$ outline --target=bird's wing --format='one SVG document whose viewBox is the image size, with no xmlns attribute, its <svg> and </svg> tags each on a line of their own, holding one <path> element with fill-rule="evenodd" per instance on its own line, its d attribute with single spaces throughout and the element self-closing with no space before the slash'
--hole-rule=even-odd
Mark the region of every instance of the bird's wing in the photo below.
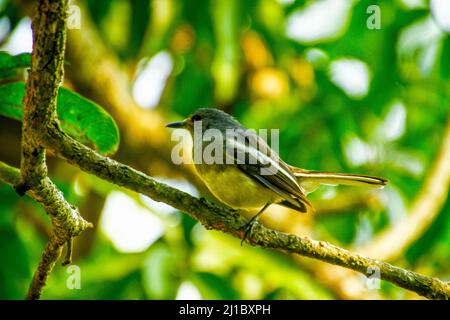
<svg viewBox="0 0 450 320">
<path fill-rule="evenodd" d="M 253 131 L 243 129 L 236 132 L 234 137 L 226 137 L 226 156 L 229 162 L 231 160 L 238 168 L 251 177 L 280 196 L 292 207 L 301 212 L 307 212 L 306 206 L 312 207 L 306 198 L 305 193 L 287 164 L 283 162 L 275 152 L 268 146 L 266 142 Z"/>
</svg>

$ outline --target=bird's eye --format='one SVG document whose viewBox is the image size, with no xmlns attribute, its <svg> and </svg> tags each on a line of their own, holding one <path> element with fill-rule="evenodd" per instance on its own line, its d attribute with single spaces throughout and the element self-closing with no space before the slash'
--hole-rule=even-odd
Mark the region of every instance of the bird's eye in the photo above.
<svg viewBox="0 0 450 320">
<path fill-rule="evenodd" d="M 195 121 L 193 122 L 198 121 L 199 121 L 203 118 L 199 115 L 197 114 L 192 117 L 192 121 Z"/>
</svg>

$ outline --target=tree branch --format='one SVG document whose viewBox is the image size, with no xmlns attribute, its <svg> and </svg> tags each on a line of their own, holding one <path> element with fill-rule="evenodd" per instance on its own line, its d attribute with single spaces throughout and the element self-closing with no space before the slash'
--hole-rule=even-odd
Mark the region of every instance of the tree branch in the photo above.
<svg viewBox="0 0 450 320">
<path fill-rule="evenodd" d="M 49 241 L 45 248 L 29 289 L 26 299 L 39 299 L 46 280 L 61 253 L 62 247 L 70 238 L 79 234 L 84 230 L 92 225 L 84 220 L 80 215 L 77 209 L 66 202 L 61 191 L 59 191 L 49 178 L 45 178 L 39 185 L 28 190 L 27 193 L 31 198 L 42 204 L 45 210 L 51 218 L 54 229 Z M 13 186 L 19 184 L 21 177 L 20 171 L 0 161 L 0 180 L 1 180 Z"/>
<path fill-rule="evenodd" d="M 29 288 L 27 299 L 39 299 L 47 278 L 62 251 L 62 247 L 66 242 L 70 253 L 72 238 L 87 228 L 89 224 L 80 215 L 76 208 L 67 203 L 62 193 L 47 177 L 47 168 L 45 158 L 45 148 L 41 139 L 49 124 L 57 120 L 56 112 L 57 94 L 63 75 L 63 63 L 64 59 L 67 0 L 41 0 L 32 23 L 33 35 L 33 49 L 30 68 L 23 103 L 22 150 L 20 180 L 17 172 L 13 175 L 13 170 L 2 165 L 2 171 L 10 172 L 8 178 L 14 178 L 13 184 L 17 192 L 22 195 L 28 192 L 34 199 L 42 204 L 52 220 L 53 228 L 53 233 L 45 248 Z"/>
<path fill-rule="evenodd" d="M 241 226 L 245 223 L 245 219 L 237 211 L 219 207 L 203 199 L 197 199 L 184 192 L 158 182 L 141 172 L 108 158 L 104 157 L 63 133 L 55 121 L 44 137 L 46 147 L 50 149 L 56 154 L 85 171 L 110 182 L 148 196 L 154 200 L 168 204 L 188 214 L 199 221 L 208 229 L 219 230 L 240 238 L 244 236 Z M 365 257 L 348 251 L 325 242 L 312 240 L 306 237 L 300 237 L 268 229 L 258 223 L 254 228 L 252 234 L 245 240 L 250 244 L 256 246 L 275 249 L 286 252 L 294 253 L 313 258 L 356 271 L 366 275 L 370 268 L 375 268 L 380 271 L 381 278 L 401 287 L 415 292 L 428 298 L 450 299 L 450 284 L 435 278 L 428 277 L 393 266 L 387 263 Z"/>
</svg>

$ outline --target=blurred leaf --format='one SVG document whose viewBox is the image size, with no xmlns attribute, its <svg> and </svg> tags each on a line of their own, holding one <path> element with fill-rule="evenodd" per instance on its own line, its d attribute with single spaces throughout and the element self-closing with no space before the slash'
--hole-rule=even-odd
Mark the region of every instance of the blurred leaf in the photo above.
<svg viewBox="0 0 450 320">
<path fill-rule="evenodd" d="M 22 121 L 23 114 L 22 107 L 22 101 L 24 93 L 24 83 L 10 83 L 8 84 L 0 86 L 0 114 L 7 117 L 17 120 Z"/>
<path fill-rule="evenodd" d="M 150 0 L 131 0 L 131 17 L 129 34 L 128 41 L 127 56 L 135 56 L 139 53 L 139 49 L 141 48 L 143 41 L 150 19 Z"/>
<path fill-rule="evenodd" d="M 203 299 L 211 300 L 217 299 L 232 300 L 240 298 L 235 289 L 231 285 L 231 280 L 215 274 L 206 272 L 202 272 L 194 274 L 192 279 L 194 284 L 198 287 L 201 293 Z"/>
<path fill-rule="evenodd" d="M 236 278 L 230 278 L 235 270 L 244 270 L 254 275 L 263 281 L 266 287 L 270 290 L 274 290 L 277 288 L 285 288 L 297 299 L 328 299 L 333 296 L 321 285 L 297 264 L 291 259 L 281 254 L 270 251 L 262 251 L 258 248 L 250 247 L 246 247 L 240 248 L 237 240 L 225 235 L 204 232 L 204 238 L 200 241 L 196 242 L 198 252 L 195 256 L 194 261 L 195 270 L 209 273 L 213 273 L 223 278 L 228 281 Z M 242 282 L 233 282 L 233 287 L 240 292 L 248 290 Z"/>
<path fill-rule="evenodd" d="M 168 46 L 171 35 L 179 13 L 178 10 L 180 4 L 179 1 L 169 0 L 159 1 L 161 0 L 153 0 L 150 4 L 150 14 L 149 16 L 150 20 L 145 31 L 141 49 L 141 54 L 149 57 L 164 49 Z"/>
<path fill-rule="evenodd" d="M 346 244 L 350 244 L 354 238 L 356 231 L 356 226 L 359 218 L 355 215 L 345 214 L 337 214 L 335 215 L 326 215 L 317 217 L 317 226 L 324 228 L 328 234 L 332 235 L 336 239 L 340 242 Z"/>
<path fill-rule="evenodd" d="M 119 0 L 113 0 L 106 15 L 99 25 L 99 30 L 103 39 L 114 52 L 121 58 L 125 58 L 125 53 L 129 48 L 130 23 L 131 19 L 131 5 L 129 1 Z"/>
<path fill-rule="evenodd" d="M 15 69 L 21 68 L 25 68 L 30 66 L 30 62 L 31 56 L 29 53 L 23 53 L 13 56 L 5 52 L 0 52 L 0 78 L 10 77 L 15 74 Z"/>
<path fill-rule="evenodd" d="M 240 9 L 239 5 L 241 2 L 237 0 L 229 0 L 225 1 L 219 0 L 214 0 L 211 2 L 212 10 L 212 14 L 216 39 L 215 57 L 212 63 L 211 70 L 215 85 L 214 89 L 216 98 L 219 103 L 228 103 L 236 96 L 239 83 L 239 69 L 240 51 L 238 47 L 238 33 L 239 15 Z"/>
<path fill-rule="evenodd" d="M 105 19 L 112 6 L 117 0 L 98 0 L 94 1 L 87 1 L 85 2 L 86 4 L 92 19 L 97 26 L 99 26 L 103 20 L 104 19 Z"/>
<path fill-rule="evenodd" d="M 279 288 L 269 293 L 265 296 L 264 296 L 263 300 L 295 300 L 299 298 L 295 295 L 295 293 L 288 289 L 284 288 Z M 311 300 L 318 300 L 318 299 L 322 300 L 326 299 L 323 297 L 319 297 L 321 298 L 311 298 Z"/>
<path fill-rule="evenodd" d="M 184 59 L 185 66 L 181 74 L 176 79 L 174 88 L 172 105 L 174 110 L 185 117 L 200 106 L 210 106 L 212 102 L 212 90 L 213 84 L 211 78 L 208 77 L 208 73 L 195 61 L 193 56 L 189 53 Z"/>
<path fill-rule="evenodd" d="M 16 194 L 11 186 L 4 183 L 0 181 L 0 199 L 3 199 L 0 202 L 0 212 L 3 212 L 0 215 L 0 228 L 4 226 L 8 226 L 12 224 L 13 218 L 11 211 L 14 206 L 15 202 L 20 198 L 17 193 Z"/>
<path fill-rule="evenodd" d="M 405 256 L 412 265 L 421 257 L 427 255 L 426 259 L 428 263 L 436 262 L 439 263 L 439 261 L 434 261 L 435 258 L 440 258 L 443 265 L 448 267 L 450 259 L 450 204 L 450 198 L 448 198 L 445 205 L 435 220 L 424 234 L 406 251 Z M 441 246 L 437 245 L 441 244 Z"/>
<path fill-rule="evenodd" d="M 184 239 L 186 243 L 190 248 L 194 248 L 194 245 L 192 237 L 192 229 L 197 225 L 198 221 L 194 219 L 187 215 L 183 214 L 182 216 L 181 214 L 181 219 L 182 223 L 181 223 L 183 230 Z"/>
<path fill-rule="evenodd" d="M 161 243 L 157 243 L 151 247 L 148 257 L 145 262 L 145 267 L 143 271 L 143 284 L 145 292 L 150 299 L 174 299 L 176 295 L 177 289 L 180 282 L 177 270 L 176 258 L 173 254 L 171 249 L 165 244 Z"/>
<path fill-rule="evenodd" d="M 112 154 L 117 151 L 119 143 L 119 134 L 117 126 L 111 116 L 98 105 L 91 101 L 65 88 L 60 88 L 58 95 L 58 103 L 57 108 L 58 116 L 62 129 L 71 136 L 81 142 L 96 149 L 103 154 Z M 21 121 L 23 116 L 22 107 L 22 101 L 25 90 L 25 83 L 19 82 L 5 84 L 0 86 L 0 114 L 17 120 Z"/>
<path fill-rule="evenodd" d="M 144 299 L 143 291 L 141 285 L 141 275 L 139 271 L 134 271 L 117 280 L 108 282 L 106 283 L 102 282 L 98 282 L 89 287 L 89 294 L 91 299 L 104 299 L 108 300 L 113 299 Z M 87 293 L 82 293 L 81 290 L 71 290 L 84 295 Z"/>
<path fill-rule="evenodd" d="M 16 3 L 13 2 L 15 1 L 1 1 L 0 4 L 1 9 L 0 14 L 0 18 L 3 19 L 3 18 L 7 18 L 9 23 L 8 29 L 9 29 L 7 34 L 5 34 L 3 39 L 0 39 L 0 41 L 3 41 L 9 37 L 19 23 L 22 18 L 23 20 L 23 9 L 18 7 Z"/>
<path fill-rule="evenodd" d="M 67 269 L 57 265 L 55 269 L 60 269 L 59 277 L 55 280 L 57 270 L 53 271 L 48 283 L 47 288 L 44 292 L 44 299 L 97 299 L 101 300 L 122 299 L 144 299 L 144 295 L 141 283 L 141 274 L 137 269 L 125 274 L 121 278 L 106 279 L 88 282 L 84 279 L 85 271 L 83 267 L 81 270 L 81 287 L 79 290 L 75 289 L 68 289 L 66 284 L 67 278 L 69 274 L 65 272 Z M 97 266 L 96 270 L 96 274 L 99 275 L 99 269 Z"/>
<path fill-rule="evenodd" d="M 442 40 L 443 44 L 441 53 L 440 66 L 440 73 L 442 78 L 450 81 L 450 35 L 447 35 L 443 41 Z"/>
<path fill-rule="evenodd" d="M 30 263 L 26 249 L 22 241 L 19 237 L 14 228 L 14 224 L 0 226 L 0 243 L 2 243 L 2 248 L 0 251 L 0 261 L 2 261 L 2 268 L 0 268 L 0 299 L 23 299 L 25 296 L 30 279 L 31 281 Z M 6 212 L 2 212 L 2 214 L 6 214 Z"/>
</svg>

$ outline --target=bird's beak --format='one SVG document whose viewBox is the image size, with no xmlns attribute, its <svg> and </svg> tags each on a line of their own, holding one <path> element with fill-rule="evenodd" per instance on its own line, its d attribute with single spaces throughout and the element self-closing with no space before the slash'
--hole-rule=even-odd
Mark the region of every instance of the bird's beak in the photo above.
<svg viewBox="0 0 450 320">
<path fill-rule="evenodd" d="M 173 122 L 166 125 L 166 127 L 171 128 L 184 128 L 185 126 L 185 121 L 181 121 L 177 122 Z"/>
</svg>

